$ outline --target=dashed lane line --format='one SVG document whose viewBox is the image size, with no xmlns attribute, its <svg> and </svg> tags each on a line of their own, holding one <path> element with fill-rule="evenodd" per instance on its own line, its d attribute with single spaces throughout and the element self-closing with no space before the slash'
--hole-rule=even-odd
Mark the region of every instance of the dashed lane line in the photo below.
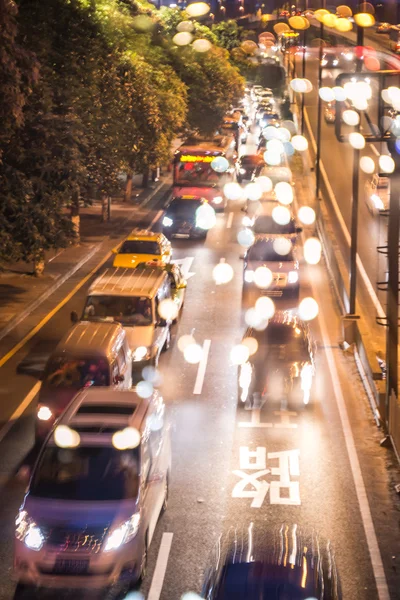
<svg viewBox="0 0 400 600">
<path fill-rule="evenodd" d="M 226 224 L 227 229 L 230 229 L 232 226 L 233 218 L 234 214 L 233 212 L 229 212 L 228 218 L 227 221 L 227 226 Z"/>
<path fill-rule="evenodd" d="M 203 353 L 202 358 L 199 364 L 197 375 L 193 392 L 196 396 L 201 394 L 205 376 L 207 365 L 209 350 L 210 350 L 211 340 L 205 339 L 203 345 Z"/>
<path fill-rule="evenodd" d="M 173 537 L 173 533 L 165 532 L 163 534 L 157 559 L 155 570 L 153 576 L 149 593 L 148 600 L 159 600 L 164 582 Z"/>
</svg>

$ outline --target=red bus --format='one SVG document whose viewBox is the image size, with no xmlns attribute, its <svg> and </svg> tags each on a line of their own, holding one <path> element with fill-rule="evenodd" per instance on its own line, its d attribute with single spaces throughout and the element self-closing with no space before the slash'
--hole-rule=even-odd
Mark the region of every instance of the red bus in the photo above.
<svg viewBox="0 0 400 600">
<path fill-rule="evenodd" d="M 234 166 L 233 164 L 237 157 L 234 148 L 235 143 L 233 138 L 223 138 L 220 146 L 217 139 L 213 141 L 205 141 L 194 140 L 194 143 L 185 143 L 175 152 L 173 166 L 173 197 L 186 195 L 204 197 L 216 211 L 223 210 L 227 204 L 227 200 L 224 195 L 223 190 L 225 183 L 233 180 Z M 211 166 L 211 162 L 218 156 L 226 157 L 230 164 L 229 169 L 224 173 L 217 173 Z"/>
</svg>

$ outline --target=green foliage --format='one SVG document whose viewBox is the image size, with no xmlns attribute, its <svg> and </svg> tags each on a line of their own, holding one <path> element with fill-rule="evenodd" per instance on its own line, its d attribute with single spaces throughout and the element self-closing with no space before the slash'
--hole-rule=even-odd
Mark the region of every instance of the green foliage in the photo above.
<svg viewBox="0 0 400 600">
<path fill-rule="evenodd" d="M 242 40 L 242 36 L 243 28 L 238 26 L 236 20 L 226 20 L 212 26 L 212 31 L 217 39 L 217 43 L 223 48 L 230 50 L 239 46 Z"/>
</svg>

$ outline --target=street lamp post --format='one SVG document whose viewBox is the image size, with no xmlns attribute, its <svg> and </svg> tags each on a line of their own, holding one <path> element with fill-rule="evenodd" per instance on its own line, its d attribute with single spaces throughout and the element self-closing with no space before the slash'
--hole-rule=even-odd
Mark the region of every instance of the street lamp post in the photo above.
<svg viewBox="0 0 400 600">
<path fill-rule="evenodd" d="M 320 187 L 320 170 L 321 148 L 321 136 L 322 100 L 319 94 L 318 95 L 317 122 L 317 138 L 316 145 L 317 143 L 316 155 L 316 200 L 318 201 L 319 197 Z M 323 47 L 324 25 L 321 19 L 320 26 L 320 33 L 319 56 L 318 84 L 318 89 L 321 89 L 322 85 L 322 73 L 323 69 L 322 65 L 323 51 Z"/>
</svg>

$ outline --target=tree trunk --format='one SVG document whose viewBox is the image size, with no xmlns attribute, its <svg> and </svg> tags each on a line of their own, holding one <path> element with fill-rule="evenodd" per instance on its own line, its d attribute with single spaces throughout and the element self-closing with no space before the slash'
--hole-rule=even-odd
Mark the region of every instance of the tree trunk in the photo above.
<svg viewBox="0 0 400 600">
<path fill-rule="evenodd" d="M 39 277 L 43 274 L 45 267 L 45 263 L 44 258 L 45 257 L 42 256 L 38 257 L 34 260 L 33 269 L 34 276 Z"/>
<path fill-rule="evenodd" d="M 109 220 L 108 215 L 108 194 L 103 192 L 102 195 L 102 222 L 106 222 Z"/>
<path fill-rule="evenodd" d="M 73 239 L 73 244 L 79 245 L 80 241 L 80 204 L 79 206 L 80 193 L 79 186 L 74 191 L 72 196 L 71 211 L 71 220 L 73 227 L 74 233 L 75 235 Z"/>
<path fill-rule="evenodd" d="M 150 168 L 146 167 L 143 173 L 142 180 L 142 186 L 143 188 L 147 188 L 148 187 L 149 179 L 149 169 Z"/>
<path fill-rule="evenodd" d="M 130 172 L 127 174 L 127 178 L 125 191 L 124 198 L 124 202 L 131 202 L 132 192 L 133 174 L 134 173 Z"/>
</svg>

